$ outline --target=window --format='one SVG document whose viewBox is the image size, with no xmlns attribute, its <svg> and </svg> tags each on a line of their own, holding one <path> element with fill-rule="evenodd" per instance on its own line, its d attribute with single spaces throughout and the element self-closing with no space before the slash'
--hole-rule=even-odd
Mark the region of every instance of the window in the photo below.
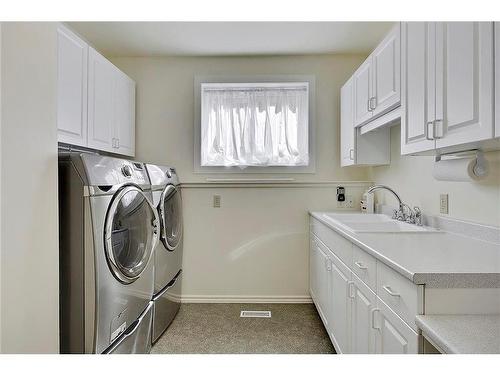
<svg viewBox="0 0 500 375">
<path fill-rule="evenodd" d="M 310 162 L 309 101 L 309 82 L 260 82 L 238 83 L 200 83 L 201 109 L 199 127 L 200 125 L 200 167 L 300 167 L 308 166 Z"/>
</svg>

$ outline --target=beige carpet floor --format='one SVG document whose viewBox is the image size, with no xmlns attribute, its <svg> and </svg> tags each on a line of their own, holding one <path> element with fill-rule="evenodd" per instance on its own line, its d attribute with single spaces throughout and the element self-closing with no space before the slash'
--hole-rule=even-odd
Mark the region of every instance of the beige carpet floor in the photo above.
<svg viewBox="0 0 500 375">
<path fill-rule="evenodd" d="M 168 329 L 153 347 L 151 354 L 182 353 L 273 353 L 277 354 L 284 353 L 290 354 L 299 353 L 335 353 L 334 349 L 323 326 L 318 314 L 313 304 L 182 304 L 177 316 Z M 273 318 L 240 318 L 240 310 L 270 310 Z"/>
</svg>

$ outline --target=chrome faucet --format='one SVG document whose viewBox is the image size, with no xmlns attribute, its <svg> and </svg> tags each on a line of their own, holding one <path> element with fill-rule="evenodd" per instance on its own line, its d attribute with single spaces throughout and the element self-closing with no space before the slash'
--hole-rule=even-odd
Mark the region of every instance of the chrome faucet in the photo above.
<svg viewBox="0 0 500 375">
<path fill-rule="evenodd" d="M 395 210 L 393 214 L 393 219 L 398 219 L 396 220 L 404 221 L 405 219 L 404 208 L 404 204 L 399 196 L 394 190 L 387 186 L 383 185 L 375 185 L 370 187 L 367 191 L 367 193 L 372 193 L 376 190 L 380 190 L 381 189 L 386 190 L 390 192 L 394 195 L 398 202 L 399 206 L 399 210 Z"/>
<path fill-rule="evenodd" d="M 422 226 L 422 216 L 421 211 L 418 207 L 414 207 L 412 211 L 410 206 L 403 202 L 397 193 L 391 188 L 387 186 L 383 185 L 375 185 L 370 187 L 367 191 L 368 193 L 372 193 L 376 190 L 382 189 L 391 192 L 398 201 L 399 209 L 393 211 L 393 216 L 391 218 L 417 225 Z M 405 206 L 409 212 L 407 214 L 405 211 Z"/>
</svg>

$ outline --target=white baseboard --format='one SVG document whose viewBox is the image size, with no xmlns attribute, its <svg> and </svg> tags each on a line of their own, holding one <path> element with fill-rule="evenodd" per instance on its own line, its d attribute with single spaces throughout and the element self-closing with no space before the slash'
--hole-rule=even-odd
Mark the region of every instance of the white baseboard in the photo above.
<svg viewBox="0 0 500 375">
<path fill-rule="evenodd" d="M 301 304 L 305 303 L 309 304 L 313 302 L 309 295 L 299 296 L 253 296 L 231 295 L 181 295 L 181 303 L 278 303 L 294 303 Z"/>
</svg>

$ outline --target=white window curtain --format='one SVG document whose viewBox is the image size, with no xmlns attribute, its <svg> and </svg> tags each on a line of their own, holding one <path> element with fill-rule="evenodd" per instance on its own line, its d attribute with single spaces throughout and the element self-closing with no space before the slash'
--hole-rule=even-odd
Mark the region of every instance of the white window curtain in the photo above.
<svg viewBox="0 0 500 375">
<path fill-rule="evenodd" d="M 202 84 L 201 91 L 202 102 L 201 125 L 201 166 L 237 166 L 243 168 L 250 166 L 307 166 L 309 162 L 308 114 L 308 82 L 303 83 L 274 84 Z"/>
</svg>

